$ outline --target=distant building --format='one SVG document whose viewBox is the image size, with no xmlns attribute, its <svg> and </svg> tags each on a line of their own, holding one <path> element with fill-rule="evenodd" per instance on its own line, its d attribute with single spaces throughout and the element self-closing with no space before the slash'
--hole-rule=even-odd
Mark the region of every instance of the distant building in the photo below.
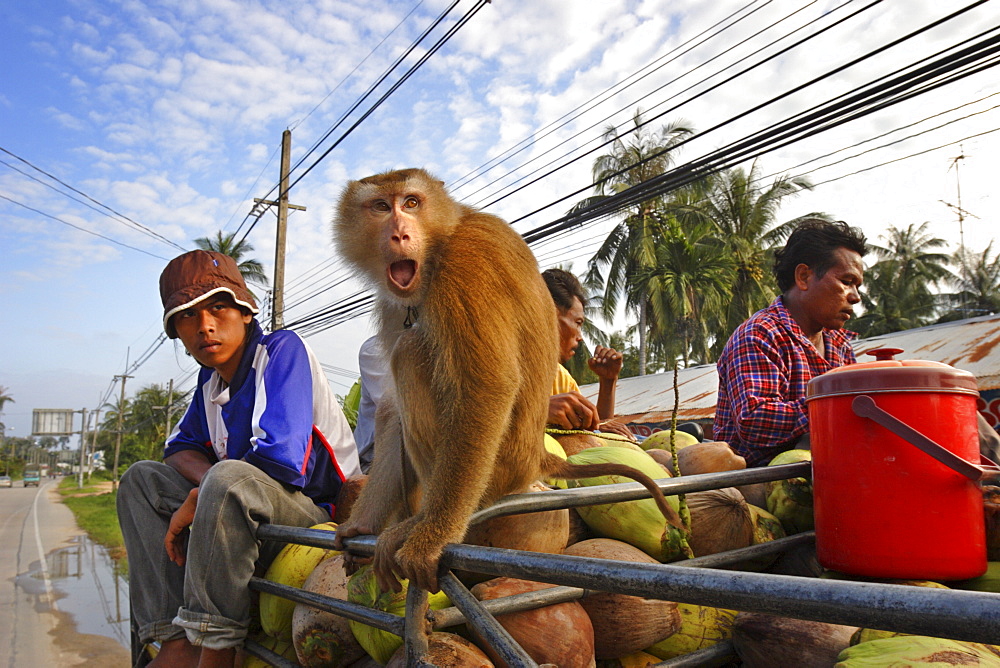
<svg viewBox="0 0 1000 668">
<path fill-rule="evenodd" d="M 1000 315 L 991 315 L 924 327 L 855 341 L 853 345 L 859 361 L 870 359 L 864 353 L 877 348 L 898 348 L 904 350 L 896 359 L 918 359 L 942 362 L 975 374 L 980 393 L 979 409 L 994 428 L 1000 425 Z M 616 410 L 619 418 L 628 424 L 637 435 L 644 436 L 669 427 L 674 403 L 673 371 L 621 379 L 616 394 Z M 678 374 L 679 411 L 678 423 L 693 421 L 702 424 L 708 434 L 714 420 L 718 386 L 718 377 L 715 364 L 683 368 Z M 581 387 L 582 394 L 595 401 L 599 385 L 592 384 Z"/>
</svg>

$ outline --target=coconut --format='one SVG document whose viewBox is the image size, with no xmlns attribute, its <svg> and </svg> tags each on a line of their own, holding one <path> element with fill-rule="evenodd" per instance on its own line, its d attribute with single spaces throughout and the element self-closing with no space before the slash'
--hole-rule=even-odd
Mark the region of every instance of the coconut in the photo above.
<svg viewBox="0 0 1000 668">
<path fill-rule="evenodd" d="M 696 557 L 748 547 L 753 544 L 754 534 L 753 519 L 743 496 L 734 488 L 719 489 L 690 493 L 685 496 L 691 516 L 691 533 L 689 543 Z M 689 450 L 701 446 L 692 446 Z"/>
<path fill-rule="evenodd" d="M 658 658 L 643 651 L 639 651 L 617 659 L 599 660 L 597 663 L 597 668 L 646 668 L 659 662 Z"/>
<path fill-rule="evenodd" d="M 594 629 L 595 654 L 597 659 L 614 659 L 625 656 L 645 648 L 677 631 L 680 625 L 680 616 L 675 602 L 611 593 L 599 593 L 584 598 L 580 602 L 589 615 Z M 599 538 L 580 542 L 566 549 L 565 554 L 576 556 L 640 563 L 659 563 L 641 550 L 621 541 Z"/>
<path fill-rule="evenodd" d="M 254 642 L 286 659 L 293 661 L 296 659 L 296 652 L 291 642 L 287 639 L 279 638 L 261 632 L 249 638 Z M 250 654 L 242 652 L 242 662 L 238 664 L 243 668 L 269 668 L 271 664 Z"/>
<path fill-rule="evenodd" d="M 349 601 L 402 617 L 405 615 L 405 605 L 408 581 L 402 579 L 400 592 L 383 592 L 379 589 L 374 572 L 369 565 L 365 565 L 347 580 L 347 595 Z M 391 633 L 353 620 L 349 620 L 350 630 L 359 643 L 372 658 L 384 665 L 403 642 L 401 637 Z M 451 605 L 449 599 L 442 591 L 436 594 L 429 594 L 428 601 L 430 609 L 439 610 Z"/>
<path fill-rule="evenodd" d="M 843 650 L 839 655 L 835 668 L 881 668 L 885 666 L 909 666 L 907 667 L 964 665 L 977 666 L 994 666 L 1000 664 L 1000 650 L 981 644 L 921 636 L 897 636 L 863 642 Z"/>
<path fill-rule="evenodd" d="M 300 603 L 296 604 L 292 617 L 292 639 L 299 664 L 303 666 L 320 667 L 344 666 L 363 657 L 366 652 L 354 637 L 347 618 Z M 305 581 L 303 590 L 347 601 L 347 586 L 348 576 L 345 570 L 343 555 L 338 555 L 320 563 Z"/>
<path fill-rule="evenodd" d="M 744 458 L 733 451 L 727 443 L 718 441 L 693 444 L 678 451 L 678 464 L 682 475 L 686 476 L 708 473 L 741 470 L 746 469 L 746 462 Z"/>
<path fill-rule="evenodd" d="M 567 456 L 565 451 L 559 441 L 549 434 L 544 434 L 544 444 L 546 451 L 564 460 Z M 567 485 L 566 480 L 553 478 L 544 481 L 548 486 L 557 488 L 566 489 Z"/>
<path fill-rule="evenodd" d="M 500 615 L 496 619 L 537 664 L 551 663 L 562 668 L 595 668 L 594 635 L 591 620 L 581 604 L 577 600 L 535 609 Z M 471 590 L 478 600 L 490 600 L 527 592 L 535 592 L 550 588 L 555 585 L 501 577 L 477 585 Z M 497 666 L 508 666 L 483 639 L 479 637 L 474 628 L 468 627 L 470 635 Z"/>
<path fill-rule="evenodd" d="M 823 572 L 823 568 L 817 560 L 815 544 L 811 543 L 796 546 L 780 554 L 773 564 L 765 570 L 773 574 L 790 575 L 802 577 L 820 577 Z"/>
<path fill-rule="evenodd" d="M 441 668 L 493 668 L 494 664 L 489 659 L 484 652 L 471 642 L 455 634 L 444 632 L 435 632 L 430 634 L 428 641 L 428 650 L 424 657 L 425 664 Z M 406 663 L 405 647 L 400 647 L 387 664 L 387 668 L 406 668 Z"/>
<path fill-rule="evenodd" d="M 762 613 L 742 612 L 737 615 L 733 629 L 733 644 L 744 668 L 771 668 L 775 666 L 833 666 L 840 652 L 849 646 L 851 636 L 858 628 L 825 623 L 781 617 Z"/>
<path fill-rule="evenodd" d="M 632 501 L 578 507 L 577 511 L 592 530 L 600 536 L 624 541 L 642 550 L 662 563 L 682 556 L 682 537 L 681 531 L 667 523 L 655 501 L 650 498 Z M 660 466 L 645 454 L 621 448 L 598 447 L 590 449 L 568 457 L 570 464 L 588 464 L 613 462 L 628 465 L 654 478 L 665 477 Z M 611 475 L 570 481 L 573 487 L 584 487 L 633 481 L 622 476 Z M 676 496 L 669 496 L 667 501 L 676 511 L 679 506 Z"/>
<path fill-rule="evenodd" d="M 496 517 L 469 528 L 464 539 L 465 543 L 487 547 L 495 547 L 525 551 L 558 554 L 562 552 L 569 540 L 570 514 L 568 508 L 555 510 Z M 456 571 L 456 575 L 468 586 L 489 578 L 489 575 L 463 571 Z M 529 486 L 527 492 L 547 491 L 546 485 L 536 482 Z"/>
<path fill-rule="evenodd" d="M 655 461 L 660 464 L 669 476 L 673 477 L 675 474 L 673 466 L 673 457 L 669 451 L 656 448 L 652 448 L 645 451 L 647 455 L 651 457 Z"/>
<path fill-rule="evenodd" d="M 596 537 L 594 533 L 579 514 L 576 508 L 569 508 L 569 536 L 567 542 L 567 547 L 576 543 Z"/>
<path fill-rule="evenodd" d="M 670 659 L 713 646 L 717 643 L 731 638 L 733 625 L 737 611 L 685 603 L 678 603 L 677 607 L 681 620 L 680 627 L 676 632 L 646 649 L 647 652 L 663 660 Z"/>
<path fill-rule="evenodd" d="M 645 451 L 633 440 L 630 440 L 623 436 L 613 433 L 599 433 L 595 436 L 604 445 L 608 447 L 620 447 L 641 452 Z"/>
<path fill-rule="evenodd" d="M 985 486 L 983 490 L 986 534 L 987 558 L 991 561 L 1000 561 L 1000 487 L 994 486 Z"/>
<path fill-rule="evenodd" d="M 354 504 L 368 480 L 368 476 L 364 474 L 358 474 L 345 480 L 342 484 L 335 501 L 335 512 L 334 519 L 338 524 L 347 521 Z"/>
<path fill-rule="evenodd" d="M 670 430 L 663 430 L 654 433 L 639 444 L 645 450 L 655 448 L 670 451 L 670 442 L 671 434 Z M 674 434 L 674 439 L 675 449 L 679 449 L 699 443 L 699 440 L 694 436 L 688 433 L 677 430 Z"/>
<path fill-rule="evenodd" d="M 754 483 L 754 484 L 739 486 L 737 488 L 743 495 L 748 504 L 762 508 L 766 508 L 767 504 L 767 500 L 766 483 Z"/>
<path fill-rule="evenodd" d="M 767 510 L 781 521 L 787 535 L 813 530 L 814 526 L 813 511 L 813 493 L 811 481 L 802 477 L 766 482 Z M 811 452 L 807 450 L 795 449 L 778 454 L 769 464 L 770 466 L 811 460 Z"/>
<path fill-rule="evenodd" d="M 585 433 L 580 433 L 556 435 L 556 439 L 568 457 L 587 449 L 604 446 L 606 444 L 594 434 L 589 432 Z"/>
<path fill-rule="evenodd" d="M 757 545 L 786 537 L 783 527 L 778 519 L 763 509 L 748 503 L 747 507 L 753 524 L 753 544 Z M 750 560 L 742 562 L 738 565 L 738 570 L 759 571 L 769 568 L 779 558 L 778 554 L 760 556 Z"/>
</svg>

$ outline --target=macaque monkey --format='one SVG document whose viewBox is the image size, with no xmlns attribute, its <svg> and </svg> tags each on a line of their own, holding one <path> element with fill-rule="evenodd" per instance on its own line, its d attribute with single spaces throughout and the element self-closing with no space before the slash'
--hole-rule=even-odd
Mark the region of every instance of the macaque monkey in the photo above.
<svg viewBox="0 0 1000 668">
<path fill-rule="evenodd" d="M 400 591 L 397 576 L 433 592 L 438 591 L 437 566 L 445 544 L 463 541 L 471 514 L 508 494 L 525 491 L 532 482 L 542 477 L 577 478 L 611 474 L 626 475 L 643 483 L 656 496 L 667 520 L 679 527 L 681 522 L 653 481 L 630 467 L 613 464 L 576 467 L 545 451 L 543 437 L 558 351 L 555 305 L 540 275 L 535 258 L 522 238 L 503 220 L 455 202 L 436 179 L 418 168 L 376 175 L 349 183 L 342 195 L 333 224 L 337 249 L 377 293 L 376 315 L 383 346 L 390 356 L 391 382 L 376 412 L 375 456 L 369 479 L 347 521 L 339 527 L 337 542 L 356 535 L 379 534 L 373 565 L 381 589 Z"/>
</svg>

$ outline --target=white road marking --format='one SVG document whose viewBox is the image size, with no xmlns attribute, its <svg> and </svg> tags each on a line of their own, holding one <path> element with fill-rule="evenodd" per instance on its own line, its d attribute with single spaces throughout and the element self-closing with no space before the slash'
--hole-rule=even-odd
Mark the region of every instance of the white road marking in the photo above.
<svg viewBox="0 0 1000 668">
<path fill-rule="evenodd" d="M 37 490 L 33 505 L 32 511 L 35 535 L 35 541 L 40 563 L 40 571 L 42 575 L 43 583 L 50 607 L 54 611 L 58 611 L 58 607 L 55 599 L 52 593 L 52 587 L 48 572 L 46 560 L 40 536 L 37 507 L 40 494 L 48 488 L 52 483 L 51 482 L 41 486 Z"/>
</svg>

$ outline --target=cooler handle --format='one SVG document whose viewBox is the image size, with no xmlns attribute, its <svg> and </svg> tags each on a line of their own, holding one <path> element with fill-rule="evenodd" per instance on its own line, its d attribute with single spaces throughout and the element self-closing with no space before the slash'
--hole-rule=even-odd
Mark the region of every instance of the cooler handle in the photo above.
<svg viewBox="0 0 1000 668">
<path fill-rule="evenodd" d="M 870 419 L 911 444 L 930 456 L 973 481 L 979 481 L 987 477 L 1000 476 L 1000 468 L 995 465 L 985 467 L 970 463 L 916 430 L 878 406 L 872 397 L 865 395 L 859 395 L 852 401 L 852 409 L 856 415 Z"/>
</svg>

